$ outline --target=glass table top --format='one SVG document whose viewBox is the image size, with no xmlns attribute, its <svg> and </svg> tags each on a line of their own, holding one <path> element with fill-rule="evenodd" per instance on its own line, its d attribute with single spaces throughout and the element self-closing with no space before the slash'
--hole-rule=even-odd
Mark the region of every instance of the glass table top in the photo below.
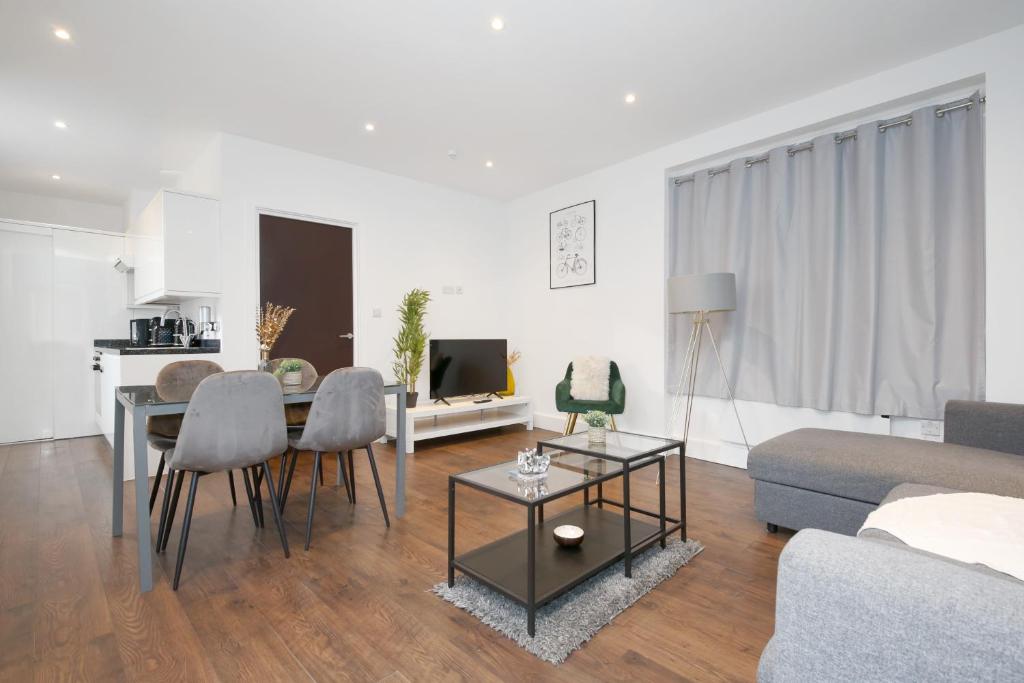
<svg viewBox="0 0 1024 683">
<path fill-rule="evenodd" d="M 168 400 L 159 395 L 154 385 L 133 385 L 131 386 L 120 386 L 115 390 L 129 403 L 136 406 L 146 405 L 153 406 L 187 404 L 187 401 L 175 400 Z M 282 392 L 284 399 L 284 403 L 291 403 L 311 400 L 311 396 L 315 394 L 325 376 L 318 376 L 312 381 L 297 385 L 282 385 Z M 401 386 L 393 382 L 385 383 L 385 392 Z"/>
<path fill-rule="evenodd" d="M 548 471 L 542 475 L 519 475 L 515 461 L 508 461 L 483 468 L 454 475 L 455 480 L 476 486 L 498 494 L 528 502 L 535 502 L 554 497 L 583 484 L 620 472 L 622 466 L 617 463 L 578 453 L 561 452 L 553 453 Z"/>
<path fill-rule="evenodd" d="M 590 444 L 587 431 L 568 435 L 543 440 L 538 443 L 545 448 L 566 449 L 610 460 L 630 462 L 655 454 L 676 449 L 682 446 L 682 441 L 618 431 L 606 431 L 606 444 Z"/>
</svg>

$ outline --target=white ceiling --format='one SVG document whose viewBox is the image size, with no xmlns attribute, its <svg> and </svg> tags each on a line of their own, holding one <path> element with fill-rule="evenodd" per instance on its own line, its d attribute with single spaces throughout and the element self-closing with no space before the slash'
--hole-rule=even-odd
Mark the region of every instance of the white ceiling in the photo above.
<svg viewBox="0 0 1024 683">
<path fill-rule="evenodd" d="M 0 0 L 0 188 L 112 202 L 122 202 L 130 188 L 159 185 L 161 169 L 182 169 L 213 130 L 234 133 L 500 199 L 515 197 L 750 114 L 1024 22 L 1024 3 L 1019 0 L 772 0 L 601 0 L 552 2 L 547 0 L 273 0 L 64 0 Z M 52 35 L 55 26 L 67 27 L 73 39 L 64 43 Z M 506 20 L 504 32 L 493 32 L 489 20 L 498 14 Z M 638 94 L 635 105 L 623 104 L 626 92 Z M 56 130 L 54 119 L 67 120 L 68 130 Z M 372 135 L 362 129 L 368 120 L 377 124 Z M 446 157 L 452 147 L 460 152 L 457 162 Z"/>
</svg>

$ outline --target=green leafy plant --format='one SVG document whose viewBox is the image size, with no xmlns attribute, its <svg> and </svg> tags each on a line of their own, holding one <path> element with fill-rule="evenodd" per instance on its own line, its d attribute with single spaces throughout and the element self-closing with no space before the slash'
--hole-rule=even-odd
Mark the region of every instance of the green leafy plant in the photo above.
<svg viewBox="0 0 1024 683">
<path fill-rule="evenodd" d="M 408 385 L 410 392 L 415 392 L 415 385 L 423 364 L 428 336 L 423 325 L 427 305 L 430 300 L 430 292 L 419 289 L 414 289 L 407 293 L 398 309 L 401 327 L 394 339 L 394 358 L 393 369 L 397 380 Z"/>
<path fill-rule="evenodd" d="M 606 428 L 610 422 L 610 418 L 608 414 L 602 411 L 589 411 L 582 417 L 588 426 L 596 428 Z"/>
<path fill-rule="evenodd" d="M 287 359 L 282 361 L 279 367 L 279 370 L 284 373 L 291 372 L 299 372 L 303 369 L 303 365 L 301 361 L 297 359 Z"/>
</svg>

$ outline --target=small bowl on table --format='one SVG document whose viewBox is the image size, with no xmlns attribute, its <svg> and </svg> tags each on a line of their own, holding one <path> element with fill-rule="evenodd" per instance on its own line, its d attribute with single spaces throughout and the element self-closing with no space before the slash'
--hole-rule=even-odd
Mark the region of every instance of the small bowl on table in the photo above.
<svg viewBox="0 0 1024 683">
<path fill-rule="evenodd" d="M 585 534 L 584 530 L 578 526 L 570 525 L 559 525 L 553 531 L 554 538 L 559 545 L 563 547 L 574 547 L 578 546 L 583 542 Z"/>
</svg>

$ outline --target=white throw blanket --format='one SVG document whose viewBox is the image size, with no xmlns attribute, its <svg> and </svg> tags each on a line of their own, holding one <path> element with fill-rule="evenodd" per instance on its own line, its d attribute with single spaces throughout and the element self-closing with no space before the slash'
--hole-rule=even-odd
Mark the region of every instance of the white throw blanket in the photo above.
<svg viewBox="0 0 1024 683">
<path fill-rule="evenodd" d="M 608 400 L 609 394 L 610 360 L 604 357 L 590 356 L 574 358 L 570 392 L 572 397 L 577 400 L 600 401 Z"/>
<path fill-rule="evenodd" d="M 869 514 L 861 530 L 872 528 L 887 532 L 914 548 L 971 564 L 981 564 L 1024 581 L 1024 499 L 979 493 L 950 493 L 900 499 L 882 506 Z"/>
</svg>

